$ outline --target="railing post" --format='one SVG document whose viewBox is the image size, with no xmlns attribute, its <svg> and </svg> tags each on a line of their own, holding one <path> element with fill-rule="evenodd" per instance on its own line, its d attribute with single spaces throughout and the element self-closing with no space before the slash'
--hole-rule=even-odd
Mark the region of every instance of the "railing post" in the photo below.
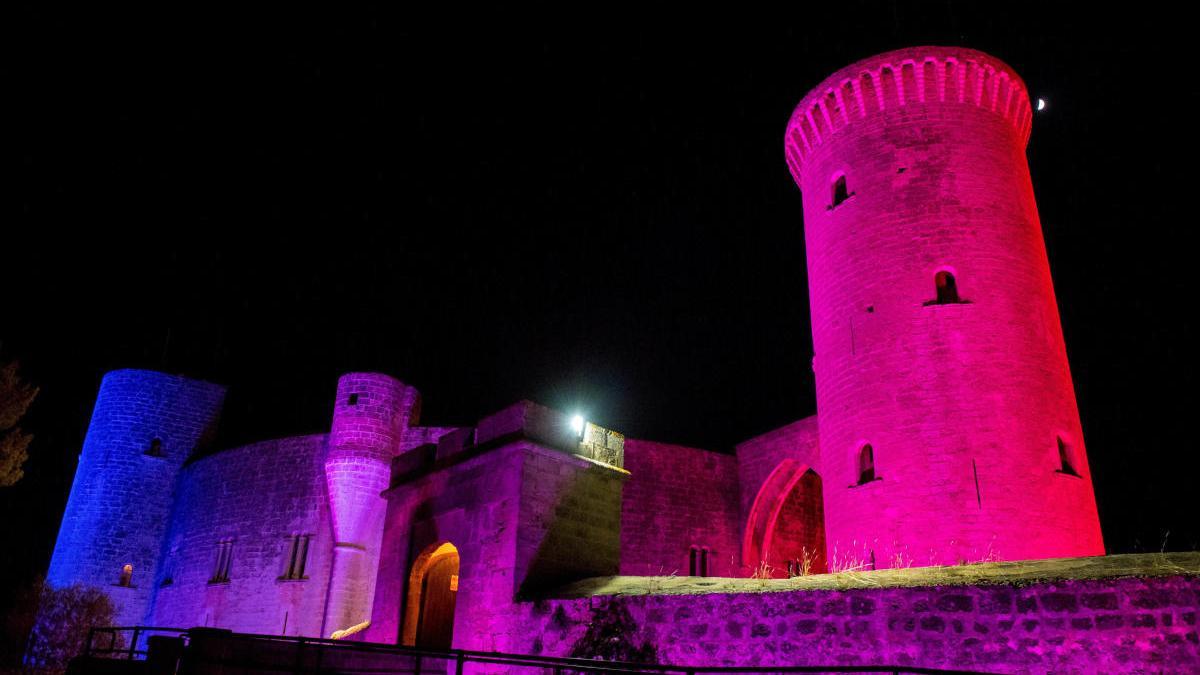
<svg viewBox="0 0 1200 675">
<path fill-rule="evenodd" d="M 414 664 L 414 675 L 419 675 L 420 673 L 421 656 L 419 653 L 415 655 Z"/>
<path fill-rule="evenodd" d="M 133 660 L 138 640 L 140 635 L 141 627 L 135 627 L 133 630 L 132 636 L 127 656 L 128 660 Z"/>
<path fill-rule="evenodd" d="M 464 657 L 463 652 L 459 651 L 456 656 L 456 670 L 455 668 L 456 675 L 463 675 L 464 669 Z"/>
<path fill-rule="evenodd" d="M 95 627 L 90 627 L 88 632 L 84 655 L 91 656 L 93 642 L 95 631 Z M 25 651 L 28 653 L 28 650 Z"/>
</svg>

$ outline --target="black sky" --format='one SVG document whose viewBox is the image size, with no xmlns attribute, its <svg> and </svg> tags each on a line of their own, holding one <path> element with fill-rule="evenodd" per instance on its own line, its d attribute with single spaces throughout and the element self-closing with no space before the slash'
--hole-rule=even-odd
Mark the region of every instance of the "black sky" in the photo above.
<svg viewBox="0 0 1200 675">
<path fill-rule="evenodd" d="M 1197 91 L 1186 36 L 1175 36 L 1165 15 L 1047 15 L 1041 6 L 941 3 L 849 3 L 751 22 L 716 15 L 679 22 L 636 16 L 464 18 L 434 20 L 375 8 L 322 13 L 149 15 L 23 13 L 7 91 L 14 212 L 0 241 L 0 359 L 20 358 L 24 374 L 43 389 L 25 426 L 37 434 L 24 483 L 1 493 L 5 540 L 29 543 L 9 550 L 10 580 L 45 568 L 100 375 L 117 367 L 148 367 L 229 385 L 224 443 L 326 429 L 336 374 L 353 369 L 389 372 L 422 390 L 427 424 L 466 424 L 521 397 L 572 410 L 634 436 L 718 449 L 815 412 L 800 197 L 784 165 L 781 134 L 794 103 L 831 71 L 870 54 L 914 44 L 955 44 L 986 50 L 1012 65 L 1050 106 L 1036 118 L 1029 152 L 1108 548 L 1117 552 L 1200 546 L 1194 491 L 1195 344 L 1192 240 Z"/>
</svg>

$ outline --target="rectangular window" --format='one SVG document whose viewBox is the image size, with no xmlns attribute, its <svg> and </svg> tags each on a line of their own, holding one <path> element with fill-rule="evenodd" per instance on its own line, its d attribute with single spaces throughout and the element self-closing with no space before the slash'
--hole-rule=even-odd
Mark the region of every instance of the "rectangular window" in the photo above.
<svg viewBox="0 0 1200 675">
<path fill-rule="evenodd" d="M 296 580 L 306 579 L 306 568 L 308 551 L 312 535 L 294 535 L 289 538 L 289 543 L 285 569 L 281 579 Z"/>
<path fill-rule="evenodd" d="M 710 575 L 709 558 L 711 552 L 708 547 L 692 546 L 689 552 L 689 576 L 697 576 L 706 577 Z"/>
<path fill-rule="evenodd" d="M 233 540 L 227 540 L 218 543 L 213 575 L 210 579 L 208 583 L 225 583 L 229 581 L 232 548 Z"/>
</svg>

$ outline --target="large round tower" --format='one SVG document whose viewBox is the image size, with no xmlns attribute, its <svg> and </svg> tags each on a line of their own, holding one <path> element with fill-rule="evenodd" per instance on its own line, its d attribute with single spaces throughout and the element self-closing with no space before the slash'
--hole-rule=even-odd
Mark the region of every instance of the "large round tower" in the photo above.
<svg viewBox="0 0 1200 675">
<path fill-rule="evenodd" d="M 416 423 L 419 412 L 419 397 L 416 389 L 386 375 L 375 373 L 349 373 L 339 378 L 328 450 L 324 466 L 335 545 L 323 634 L 348 628 L 369 620 L 386 503 L 381 494 L 389 485 L 391 461 L 399 452 L 403 435 L 408 426 Z"/>
<path fill-rule="evenodd" d="M 1090 475 L 1041 228 L 1025 153 L 1033 113 L 1024 84 L 1011 68 L 989 55 L 963 48 L 919 47 L 877 55 L 841 69 L 803 98 L 788 124 L 785 143 L 788 166 L 802 191 L 830 568 L 900 566 L 1103 554 L 1103 548 Z"/>
<path fill-rule="evenodd" d="M 178 471 L 194 450 L 214 434 L 224 396 L 223 386 L 145 370 L 118 370 L 107 373 L 102 380 L 47 575 L 47 582 L 59 587 L 77 583 L 95 586 L 109 593 L 117 609 L 117 625 L 138 625 L 145 621 Z"/>
</svg>

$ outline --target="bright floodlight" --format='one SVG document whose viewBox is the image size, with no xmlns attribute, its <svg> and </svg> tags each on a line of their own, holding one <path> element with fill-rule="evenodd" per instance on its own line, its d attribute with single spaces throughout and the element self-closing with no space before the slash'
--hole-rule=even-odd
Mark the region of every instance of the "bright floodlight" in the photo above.
<svg viewBox="0 0 1200 675">
<path fill-rule="evenodd" d="M 1038 98 L 1036 106 L 1038 111 L 1044 110 L 1047 104 L 1046 100 L 1042 98 Z"/>
<path fill-rule="evenodd" d="M 577 434 L 582 434 L 584 429 L 584 418 L 580 415 L 575 415 L 571 420 L 571 427 L 573 431 Z"/>
</svg>

